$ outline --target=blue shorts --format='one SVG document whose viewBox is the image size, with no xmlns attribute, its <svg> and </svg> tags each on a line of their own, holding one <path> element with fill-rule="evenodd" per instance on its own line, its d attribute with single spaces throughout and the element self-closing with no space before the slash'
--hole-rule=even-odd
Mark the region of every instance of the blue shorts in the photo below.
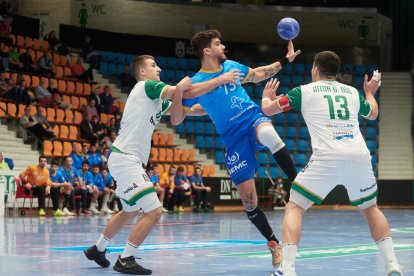
<svg viewBox="0 0 414 276">
<path fill-rule="evenodd" d="M 255 154 L 255 150 L 267 148 L 266 147 L 258 143 L 256 137 L 256 129 L 259 124 L 265 122 L 271 123 L 270 119 L 266 117 L 259 117 L 253 124 L 249 129 L 249 133 L 242 133 L 234 135 L 232 138 L 233 143 L 228 146 L 226 144 L 226 153 L 225 157 L 226 165 L 230 173 L 230 176 L 235 185 L 239 185 L 243 182 L 254 178 L 255 173 L 259 166 L 256 160 Z"/>
</svg>

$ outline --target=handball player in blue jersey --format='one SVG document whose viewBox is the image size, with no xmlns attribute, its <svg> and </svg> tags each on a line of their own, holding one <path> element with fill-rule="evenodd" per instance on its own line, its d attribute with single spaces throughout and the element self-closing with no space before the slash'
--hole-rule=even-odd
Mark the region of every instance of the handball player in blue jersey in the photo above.
<svg viewBox="0 0 414 276">
<path fill-rule="evenodd" d="M 240 83 L 231 83 L 219 86 L 208 93 L 196 98 L 183 100 L 182 120 L 191 110 L 191 114 L 201 115 L 207 113 L 215 124 L 218 132 L 226 148 L 226 164 L 232 180 L 236 185 L 248 217 L 268 241 L 268 246 L 272 254 L 272 266 L 278 266 L 281 261 L 281 247 L 271 228 L 265 215 L 257 203 L 258 202 L 254 178 L 255 172 L 258 167 L 255 157 L 255 150 L 268 147 L 278 164 L 292 182 L 295 178 L 297 173 L 294 164 L 286 147 L 272 125 L 271 120 L 263 114 L 261 108 L 251 100 L 241 85 L 248 82 L 256 83 L 270 78 L 282 69 L 283 65 L 293 61 L 300 51 L 294 51 L 293 43 L 289 40 L 287 56 L 269 65 L 253 69 L 234 61 L 227 59 L 224 51 L 226 47 L 220 42 L 221 34 L 216 30 L 206 30 L 195 34 L 191 41 L 193 51 L 200 57 L 202 68 L 192 78 L 193 83 L 204 82 L 230 71 L 238 70 L 245 75 Z"/>
</svg>

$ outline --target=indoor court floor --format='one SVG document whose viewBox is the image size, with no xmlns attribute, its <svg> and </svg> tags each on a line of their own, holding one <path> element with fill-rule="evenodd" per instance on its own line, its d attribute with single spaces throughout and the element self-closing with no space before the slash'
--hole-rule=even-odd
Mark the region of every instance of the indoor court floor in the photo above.
<svg viewBox="0 0 414 276">
<path fill-rule="evenodd" d="M 153 270 L 153 275 L 270 275 L 274 270 L 271 265 L 271 257 L 264 240 L 247 218 L 245 214 L 241 213 L 216 213 L 164 215 L 151 234 L 137 252 L 136 256 L 141 258 L 138 262 L 144 266 Z M 110 244 L 108 257 L 112 265 L 105 269 L 86 259 L 82 251 L 95 242 L 109 217 L 102 216 L 82 217 L 60 218 L 16 217 L 0 218 L 0 275 L 112 275 L 119 274 L 111 269 L 126 240 L 130 227 L 125 227 Z M 359 212 L 355 210 L 329 210 L 311 209 L 305 217 L 303 224 L 303 235 L 297 259 L 297 272 L 299 276 L 316 275 L 339 276 L 360 275 L 369 276 L 386 275 L 382 259 L 368 232 L 368 227 Z M 414 275 L 414 210 L 384 210 L 391 227 L 397 256 L 406 276 Z M 279 238 L 280 236 L 283 211 L 265 212 Z"/>
</svg>

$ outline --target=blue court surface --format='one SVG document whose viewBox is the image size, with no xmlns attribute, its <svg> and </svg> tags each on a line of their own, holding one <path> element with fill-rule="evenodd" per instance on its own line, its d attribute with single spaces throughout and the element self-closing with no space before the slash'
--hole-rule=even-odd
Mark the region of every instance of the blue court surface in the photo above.
<svg viewBox="0 0 414 276">
<path fill-rule="evenodd" d="M 159 223 L 135 255 L 142 259 L 137 261 L 144 266 L 153 270 L 153 275 L 270 275 L 273 271 L 270 254 L 267 250 L 266 243 L 259 233 L 249 221 L 244 213 L 188 214 L 178 215 L 164 215 Z M 111 243 L 108 256 L 111 262 L 111 267 L 105 269 L 86 259 L 82 250 L 95 242 L 109 217 L 100 217 L 54 218 L 20 217 L 0 218 L 0 275 L 120 275 L 112 270 L 112 266 L 126 241 L 130 227 L 125 227 Z M 327 210 L 311 209 L 305 217 L 303 224 L 303 235 L 297 259 L 297 275 L 333 275 L 337 276 L 362 275 L 366 276 L 386 275 L 382 259 L 370 237 L 368 227 L 358 211 L 350 210 Z M 414 210 L 384 210 L 391 227 L 397 257 L 403 267 L 404 275 L 414 275 Z M 283 211 L 266 212 L 275 232 L 280 236 Z"/>
</svg>

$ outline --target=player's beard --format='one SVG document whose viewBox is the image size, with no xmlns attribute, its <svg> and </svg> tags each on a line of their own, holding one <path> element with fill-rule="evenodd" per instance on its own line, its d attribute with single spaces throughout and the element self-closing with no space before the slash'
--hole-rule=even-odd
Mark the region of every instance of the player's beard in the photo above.
<svg viewBox="0 0 414 276">
<path fill-rule="evenodd" d="M 220 55 L 218 59 L 220 64 L 224 63 L 227 59 L 226 55 L 223 53 L 221 56 Z"/>
</svg>

